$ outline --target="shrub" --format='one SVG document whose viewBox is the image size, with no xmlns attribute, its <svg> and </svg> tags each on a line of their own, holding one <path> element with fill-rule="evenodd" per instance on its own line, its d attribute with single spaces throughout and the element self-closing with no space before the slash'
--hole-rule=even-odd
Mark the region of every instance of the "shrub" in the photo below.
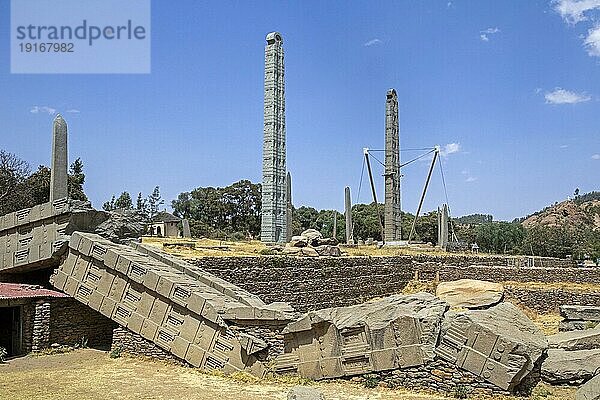
<svg viewBox="0 0 600 400">
<path fill-rule="evenodd" d="M 377 375 L 366 375 L 364 378 L 363 385 L 367 388 L 376 388 L 379 384 L 379 379 Z"/>
<path fill-rule="evenodd" d="M 467 386 L 459 384 L 454 387 L 454 390 L 452 394 L 452 397 L 459 399 L 467 399 L 470 392 L 471 391 Z"/>
<path fill-rule="evenodd" d="M 275 252 L 272 250 L 268 248 L 263 248 L 265 249 L 261 249 L 259 252 L 260 255 L 275 255 Z"/>
<path fill-rule="evenodd" d="M 117 347 L 119 346 L 115 347 L 110 351 L 109 356 L 111 359 L 115 359 L 121 357 L 122 350 L 121 347 Z"/>
</svg>

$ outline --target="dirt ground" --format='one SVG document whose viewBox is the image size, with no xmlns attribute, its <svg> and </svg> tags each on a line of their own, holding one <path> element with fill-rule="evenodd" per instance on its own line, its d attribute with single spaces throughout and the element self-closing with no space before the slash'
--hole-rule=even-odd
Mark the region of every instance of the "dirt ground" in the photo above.
<svg viewBox="0 0 600 400">
<path fill-rule="evenodd" d="M 249 400 L 286 399 L 286 393 L 293 385 L 274 382 L 249 383 L 229 378 L 202 373 L 199 371 L 166 363 L 131 357 L 109 358 L 106 352 L 86 349 L 64 354 L 37 356 L 29 356 L 12 360 L 4 365 L 0 365 L 0 399 L 22 400 L 29 399 L 45 400 L 82 399 L 88 400 L 137 399 L 183 400 L 187 399 L 208 400 L 236 399 Z M 366 389 L 356 384 L 344 383 L 317 384 L 324 392 L 327 399 L 353 400 L 364 399 L 409 400 L 430 399 L 442 399 L 442 397 L 411 395 L 384 389 Z"/>
<path fill-rule="evenodd" d="M 63 354 L 37 356 L 32 355 L 12 360 L 0 366 L 0 399 L 21 400 L 80 400 L 146 399 L 169 400 L 285 400 L 289 389 L 298 382 L 286 383 L 266 380 L 255 382 L 250 379 L 231 378 L 204 373 L 200 371 L 163 362 L 126 356 L 111 359 L 106 352 L 86 349 Z M 327 400 L 443 400 L 443 396 L 410 393 L 381 387 L 368 389 L 357 383 L 342 382 L 311 383 L 322 390 Z M 563 400 L 574 398 L 574 389 L 539 387 L 532 399 Z"/>
</svg>

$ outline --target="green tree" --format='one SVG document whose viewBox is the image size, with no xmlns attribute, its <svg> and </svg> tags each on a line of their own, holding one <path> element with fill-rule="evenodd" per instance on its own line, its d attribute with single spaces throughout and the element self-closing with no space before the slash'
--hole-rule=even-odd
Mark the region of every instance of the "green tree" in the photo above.
<svg viewBox="0 0 600 400">
<path fill-rule="evenodd" d="M 293 228 L 295 224 L 295 229 L 292 230 L 293 235 L 300 235 L 304 230 L 311 229 L 315 229 L 319 230 L 323 227 L 318 222 L 319 216 L 319 212 L 315 208 L 306 206 L 302 206 L 295 210 L 292 219 L 293 224 Z M 293 222 L 296 221 L 296 224 Z"/>
<path fill-rule="evenodd" d="M 518 253 L 522 247 L 523 242 L 525 235 L 525 231 L 522 225 L 518 223 L 500 222 L 492 222 L 494 223 L 481 224 L 475 228 L 475 237 L 474 241 L 478 244 L 481 250 L 493 253 Z"/>
<path fill-rule="evenodd" d="M 83 171 L 83 163 L 79 157 L 71 165 L 69 170 L 68 183 L 68 191 L 70 199 L 78 200 L 87 201 L 88 199 L 84 192 L 83 186 L 85 181 L 85 175 Z"/>
<path fill-rule="evenodd" d="M 147 201 L 148 206 L 147 209 L 147 217 L 148 221 L 152 221 L 158 214 L 160 210 L 160 207 L 165 203 L 161 196 L 159 186 L 156 186 L 151 194 L 148 196 Z"/>
<path fill-rule="evenodd" d="M 249 236 L 257 237 L 260 232 L 261 186 L 246 180 L 242 180 L 231 185 L 224 187 L 199 187 L 190 192 L 181 193 L 171 204 L 175 215 L 184 218 L 188 218 L 193 236 L 218 237 L 227 236 L 241 238 Z"/>
<path fill-rule="evenodd" d="M 11 153 L 0 150 L 0 216 L 24 207 L 21 206 L 28 203 L 28 197 L 25 191 L 25 182 L 30 173 L 30 169 L 28 163 Z"/>
<path fill-rule="evenodd" d="M 172 200 L 171 205 L 174 211 L 174 215 L 175 215 L 181 218 L 191 218 L 192 197 L 189 192 L 184 192 L 179 194 L 177 200 Z"/>
<path fill-rule="evenodd" d="M 106 211 L 112 211 L 116 209 L 117 208 L 115 204 L 116 203 L 115 196 L 113 195 L 110 201 L 105 202 L 102 206 L 103 210 Z"/>
<path fill-rule="evenodd" d="M 28 163 L 22 160 L 14 154 L 0 150 L 0 215 L 21 209 L 28 208 L 38 204 L 44 203 L 49 201 L 50 191 L 50 179 L 51 173 L 48 167 L 40 165 L 36 171 L 31 174 Z M 78 200 L 88 200 L 83 190 L 83 185 L 85 178 L 83 171 L 83 164 L 79 158 L 70 167 L 68 178 L 68 188 L 70 198 Z"/>
<path fill-rule="evenodd" d="M 586 256 L 592 256 L 598 250 L 599 232 L 594 232 L 591 228 L 581 227 L 574 227 L 565 225 L 561 226 L 544 226 L 540 225 L 527 229 L 521 250 L 522 254 L 530 254 L 542 256 L 556 257 L 563 258 L 568 255 L 572 256 L 576 259 L 582 259 Z"/>
<path fill-rule="evenodd" d="M 115 208 L 120 209 L 132 209 L 133 205 L 132 200 L 130 194 L 126 191 L 125 191 L 121 193 L 121 194 L 116 200 L 114 203 Z"/>
<path fill-rule="evenodd" d="M 136 202 L 136 209 L 145 215 L 146 214 L 147 204 L 147 200 L 143 198 L 141 191 L 140 193 L 139 191 L 138 196 Z"/>
<path fill-rule="evenodd" d="M 381 231 L 377 213 L 377 207 L 379 207 L 380 213 L 383 217 L 384 208 L 384 204 L 375 204 L 374 202 L 370 204 L 356 204 L 352 207 L 353 225 L 354 225 L 353 234 L 355 240 L 364 240 L 368 238 L 372 238 L 378 241 L 382 240 L 381 235 Z"/>
</svg>

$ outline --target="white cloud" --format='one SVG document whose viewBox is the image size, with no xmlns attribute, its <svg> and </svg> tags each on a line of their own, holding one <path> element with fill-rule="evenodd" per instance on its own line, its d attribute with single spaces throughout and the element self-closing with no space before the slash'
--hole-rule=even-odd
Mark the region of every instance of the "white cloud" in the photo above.
<svg viewBox="0 0 600 400">
<path fill-rule="evenodd" d="M 565 144 L 558 147 L 562 148 L 560 149 L 564 149 L 568 148 L 568 145 Z"/>
<path fill-rule="evenodd" d="M 46 106 L 33 106 L 30 110 L 31 113 L 35 114 L 42 113 L 46 113 L 50 115 L 52 115 L 56 114 L 56 109 Z"/>
<path fill-rule="evenodd" d="M 77 109 L 70 109 L 66 110 L 66 113 L 79 113 L 81 112 Z"/>
<path fill-rule="evenodd" d="M 591 158 L 595 160 L 600 160 L 600 154 L 593 154 Z"/>
<path fill-rule="evenodd" d="M 447 4 L 447 8 L 451 8 L 453 5 L 452 1 L 448 1 Z"/>
<path fill-rule="evenodd" d="M 490 40 L 490 36 L 496 34 L 500 32 L 500 29 L 496 27 L 491 27 L 484 30 L 480 31 L 480 40 L 487 42 Z"/>
<path fill-rule="evenodd" d="M 469 171 L 467 170 L 463 170 L 462 169 L 461 174 L 466 175 L 468 175 Z"/>
<path fill-rule="evenodd" d="M 481 31 L 482 33 L 493 34 L 500 32 L 500 29 L 496 27 L 492 28 L 489 28 L 483 31 Z"/>
<path fill-rule="evenodd" d="M 478 179 L 476 177 L 468 176 L 470 177 L 466 178 L 465 182 L 471 183 L 469 182 L 474 182 Z"/>
<path fill-rule="evenodd" d="M 592 11 L 600 8 L 600 0 L 554 0 L 553 3 L 555 11 L 558 12 L 565 21 L 570 24 L 576 24 L 589 18 L 585 15 Z"/>
<path fill-rule="evenodd" d="M 367 47 L 382 43 L 381 39 L 375 38 L 371 40 L 370 40 L 365 43 L 364 44 L 365 47 Z"/>
<path fill-rule="evenodd" d="M 584 41 L 584 45 L 589 55 L 592 56 L 600 57 L 600 25 L 597 25 L 596 27 L 589 30 L 587 36 Z"/>
<path fill-rule="evenodd" d="M 446 156 L 450 154 L 457 153 L 461 150 L 461 146 L 460 143 L 450 143 L 445 145 L 443 149 L 441 151 L 442 156 Z"/>
<path fill-rule="evenodd" d="M 547 104 L 574 104 L 591 100 L 591 96 L 584 93 L 578 93 L 560 88 L 555 88 L 553 91 L 545 93 L 545 99 Z"/>
</svg>

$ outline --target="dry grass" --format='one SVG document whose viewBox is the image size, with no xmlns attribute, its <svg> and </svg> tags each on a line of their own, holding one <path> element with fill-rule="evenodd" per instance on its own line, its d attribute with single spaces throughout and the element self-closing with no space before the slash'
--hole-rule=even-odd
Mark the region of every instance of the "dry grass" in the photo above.
<svg viewBox="0 0 600 400">
<path fill-rule="evenodd" d="M 314 382 L 296 377 L 278 377 L 259 379 L 241 372 L 225 378 L 222 373 L 209 373 L 177 365 L 172 363 L 126 356 L 111 360 L 106 352 L 85 349 L 68 353 L 34 357 L 30 356 L 12 360 L 8 364 L 0 365 L 0 399 L 23 400 L 67 400 L 75 399 L 98 400 L 120 399 L 127 400 L 147 399 L 176 400 L 218 400 L 225 399 L 248 400 L 284 400 L 289 389 L 296 385 L 309 385 L 319 388 L 328 400 L 441 400 L 449 398 L 440 395 L 411 392 L 379 386 L 374 389 L 368 389 L 357 383 L 342 381 Z M 534 391 L 531 399 L 564 400 L 573 399 L 575 390 L 571 388 L 556 388 L 540 384 Z M 508 400 L 518 398 L 501 396 L 488 397 L 472 396 L 471 399 Z"/>
<path fill-rule="evenodd" d="M 232 241 L 208 239 L 156 238 L 158 237 L 144 237 L 143 242 L 163 249 L 163 243 L 172 244 L 182 243 L 186 245 L 171 247 L 164 247 L 164 251 L 188 258 L 207 257 L 260 256 L 262 252 L 266 251 L 269 247 L 259 241 Z M 471 253 L 446 253 L 434 247 L 423 245 L 417 245 L 409 247 L 387 247 L 379 248 L 376 246 L 369 246 L 365 245 L 356 247 L 342 247 L 343 255 L 353 257 L 363 257 L 367 256 L 374 257 L 391 256 L 414 255 L 424 254 L 445 256 L 449 258 L 463 256 Z M 482 254 L 482 258 L 489 255 Z M 191 244 L 193 248 L 188 247 Z"/>
<path fill-rule="evenodd" d="M 259 256 L 261 251 L 266 250 L 268 247 L 259 241 L 226 241 L 207 239 L 197 239 L 165 238 L 143 237 L 143 243 L 158 247 L 165 250 L 166 252 L 186 258 L 213 257 L 226 257 Z M 162 246 L 164 243 L 171 244 L 183 243 L 193 245 L 193 248 L 185 246 L 167 247 Z"/>
<path fill-rule="evenodd" d="M 406 295 L 415 294 L 420 292 L 424 292 L 429 293 L 435 295 L 437 287 L 439 282 L 433 281 L 411 280 L 407 284 L 402 291 L 402 294 Z"/>
</svg>

